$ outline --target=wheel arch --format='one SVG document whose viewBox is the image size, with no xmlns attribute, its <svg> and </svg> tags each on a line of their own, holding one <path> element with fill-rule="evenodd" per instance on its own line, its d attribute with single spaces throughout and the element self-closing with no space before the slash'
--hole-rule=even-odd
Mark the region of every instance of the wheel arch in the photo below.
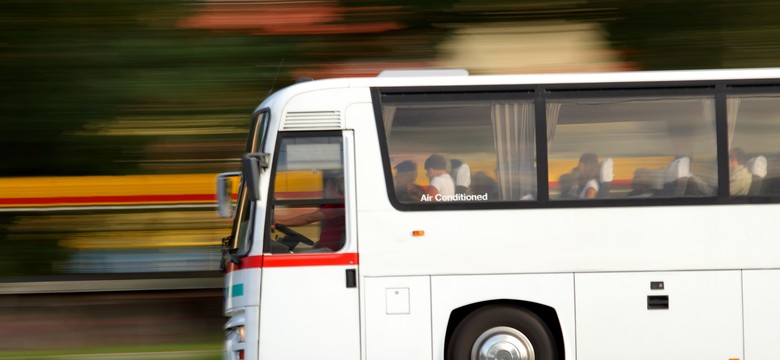
<svg viewBox="0 0 780 360">
<path fill-rule="evenodd" d="M 468 304 L 452 310 L 449 317 L 446 330 L 445 341 L 445 349 L 449 349 L 449 345 L 453 333 L 455 329 L 468 315 L 477 310 L 484 307 L 494 305 L 506 305 L 525 309 L 532 312 L 542 320 L 552 334 L 554 339 L 558 356 L 560 360 L 565 360 L 564 338 L 559 318 L 555 309 L 549 306 L 537 303 L 519 300 L 507 299 L 496 299 Z"/>
</svg>

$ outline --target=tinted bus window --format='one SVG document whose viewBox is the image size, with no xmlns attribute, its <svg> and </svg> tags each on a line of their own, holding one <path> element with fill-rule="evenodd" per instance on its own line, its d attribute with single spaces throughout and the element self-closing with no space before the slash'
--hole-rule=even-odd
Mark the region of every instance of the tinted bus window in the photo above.
<svg viewBox="0 0 780 360">
<path fill-rule="evenodd" d="M 727 99 L 730 156 L 729 161 L 730 185 L 730 194 L 734 196 L 780 196 L 780 122 L 778 118 L 780 111 L 780 95 L 773 95 L 747 95 L 731 96 Z"/>
<path fill-rule="evenodd" d="M 647 97 L 630 97 L 581 98 L 573 99 L 551 99 L 547 101 L 548 148 L 550 200 L 609 198 L 656 197 L 685 197 L 712 196 L 716 195 L 717 173 L 714 99 L 707 97 Z"/>
<path fill-rule="evenodd" d="M 390 163 L 393 174 L 393 196 L 401 203 L 461 202 L 465 203 L 531 200 L 536 199 L 535 138 L 535 122 L 533 101 L 527 100 L 514 100 L 450 101 L 425 101 L 410 103 L 385 103 L 382 110 Z"/>
<path fill-rule="evenodd" d="M 266 252 L 275 253 L 302 253 L 339 251 L 346 242 L 345 229 L 346 220 L 344 196 L 343 140 L 340 134 L 323 134 L 315 136 L 302 135 L 298 133 L 286 133 L 281 139 L 278 153 L 274 183 L 273 202 L 273 223 L 276 230 L 267 245 Z"/>
</svg>

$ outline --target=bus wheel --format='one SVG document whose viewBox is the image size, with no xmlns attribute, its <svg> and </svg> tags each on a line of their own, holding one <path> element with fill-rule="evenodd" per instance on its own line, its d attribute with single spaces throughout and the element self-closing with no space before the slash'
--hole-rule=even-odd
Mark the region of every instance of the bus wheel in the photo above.
<svg viewBox="0 0 780 360">
<path fill-rule="evenodd" d="M 542 320 L 533 313 L 523 308 L 500 305 L 492 305 L 476 310 L 463 319 L 453 332 L 447 350 L 447 360 L 556 360 L 556 347 L 551 332 Z"/>
</svg>

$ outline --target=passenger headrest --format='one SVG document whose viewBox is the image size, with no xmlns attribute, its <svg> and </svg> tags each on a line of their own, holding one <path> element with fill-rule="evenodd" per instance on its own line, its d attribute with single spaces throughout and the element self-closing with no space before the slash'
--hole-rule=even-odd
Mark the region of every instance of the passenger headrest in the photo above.
<svg viewBox="0 0 780 360">
<path fill-rule="evenodd" d="M 691 176 L 690 167 L 690 157 L 682 157 L 672 161 L 668 167 L 667 167 L 664 179 L 664 183 L 669 183 L 679 179 L 687 178 Z"/>
<path fill-rule="evenodd" d="M 470 167 L 467 163 L 463 163 L 457 168 L 456 175 L 454 180 L 456 185 L 461 186 L 469 187 L 471 183 Z"/>
<path fill-rule="evenodd" d="M 599 175 L 600 182 L 612 182 L 614 178 L 613 165 L 613 159 L 607 158 L 601 162 Z"/>
<path fill-rule="evenodd" d="M 765 156 L 761 155 L 754 157 L 747 161 L 746 167 L 751 174 L 762 178 L 766 177 L 767 173 L 767 160 Z"/>
</svg>

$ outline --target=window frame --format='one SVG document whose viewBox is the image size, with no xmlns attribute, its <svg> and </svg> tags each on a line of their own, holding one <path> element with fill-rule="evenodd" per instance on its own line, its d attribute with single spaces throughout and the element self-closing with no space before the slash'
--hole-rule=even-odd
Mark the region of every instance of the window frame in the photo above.
<svg viewBox="0 0 780 360">
<path fill-rule="evenodd" d="M 516 207 L 533 207 L 530 203 L 536 203 L 539 199 L 532 201 L 498 201 L 476 202 L 448 202 L 402 203 L 397 199 L 393 185 L 393 176 L 389 154 L 389 149 L 382 116 L 383 106 L 389 103 L 381 100 L 383 96 L 398 96 L 399 100 L 388 102 L 393 104 L 416 103 L 422 102 L 429 103 L 433 100 L 451 101 L 462 100 L 467 96 L 469 101 L 494 101 L 498 100 L 529 101 L 534 107 L 535 126 L 538 126 L 538 109 L 532 87 L 509 88 L 495 87 L 484 88 L 474 87 L 463 88 L 453 87 L 436 88 L 432 87 L 424 87 L 422 88 L 413 88 L 406 91 L 395 88 L 386 89 L 372 88 L 372 97 L 374 97 L 375 115 L 383 164 L 385 181 L 388 198 L 395 208 L 404 211 L 443 209 L 451 210 L 503 208 L 495 204 L 511 203 Z M 536 151 L 538 152 L 539 129 L 535 128 L 535 133 Z M 537 192 L 539 172 L 537 169 Z"/>
<path fill-rule="evenodd" d="M 710 196 L 692 197 L 663 197 L 641 198 L 641 201 L 655 202 L 659 201 L 661 205 L 676 205 L 688 203 L 689 199 L 710 199 L 720 197 L 723 190 L 722 183 L 723 174 L 721 161 L 722 155 L 720 136 L 722 131 L 720 123 L 725 123 L 725 111 L 719 108 L 719 101 L 716 84 L 712 83 L 695 86 L 687 83 L 685 87 L 667 86 L 648 88 L 614 88 L 581 90 L 577 88 L 569 89 L 568 88 L 547 90 L 543 96 L 545 107 L 548 101 L 553 100 L 560 101 L 603 98 L 608 101 L 623 98 L 630 99 L 659 97 L 671 99 L 675 97 L 708 97 L 713 99 L 715 127 L 715 152 L 717 168 L 716 176 L 718 185 L 716 193 Z M 548 199 L 549 202 L 556 203 L 563 202 L 567 203 L 592 202 L 613 202 L 619 205 L 623 199 L 632 203 L 639 199 L 627 198 L 575 200 Z M 549 158 L 544 164 L 545 170 L 549 170 Z M 663 200 L 674 200 L 670 204 Z M 545 147 L 548 157 L 550 151 Z M 545 128 L 547 123 L 545 114 Z M 682 199 L 682 203 L 675 201 Z M 705 200 L 704 204 L 711 203 Z M 549 182 L 546 177 L 544 182 Z M 728 182 L 728 174 L 725 181 Z M 724 117 L 723 121 L 719 117 Z M 549 188 L 547 193 L 549 197 Z"/>
<path fill-rule="evenodd" d="M 249 256 L 255 243 L 255 222 L 257 214 L 256 203 L 247 201 L 246 184 L 242 176 L 239 185 L 239 191 L 237 195 L 236 212 L 233 221 L 230 238 L 231 243 L 229 251 L 232 251 L 235 256 L 241 258 Z M 270 108 L 266 107 L 258 110 L 253 113 L 251 119 L 250 130 L 247 136 L 247 141 L 245 147 L 245 152 L 249 153 L 261 151 L 265 144 L 272 114 Z M 248 212 L 247 219 L 247 225 L 244 231 L 246 240 L 246 248 L 241 251 L 239 239 L 237 235 L 241 236 L 240 230 L 241 216 L 245 211 Z M 246 209 L 242 209 L 242 201 L 247 202 Z"/>
<path fill-rule="evenodd" d="M 780 80 L 772 82 L 768 81 L 752 82 L 745 82 L 743 81 L 725 84 L 722 89 L 723 97 L 723 108 L 724 114 L 727 112 L 727 98 L 734 96 L 750 96 L 775 95 L 780 99 Z M 773 203 L 780 202 L 780 195 L 731 195 L 727 193 L 724 195 L 736 201 L 740 199 L 745 202 L 754 203 Z M 728 151 L 728 125 L 724 115 L 724 141 L 726 151 Z M 729 184 L 730 173 L 728 166 L 728 152 L 727 152 L 724 161 L 726 165 L 726 170 L 724 175 L 726 184 Z"/>
<path fill-rule="evenodd" d="M 280 150 L 284 139 L 287 138 L 315 137 L 319 138 L 328 137 L 338 137 L 341 141 L 342 170 L 346 171 L 345 148 L 346 144 L 343 131 L 339 130 L 327 130 L 325 131 L 278 131 L 276 139 L 276 143 L 274 147 L 273 159 L 267 197 L 268 201 L 266 207 L 265 222 L 262 246 L 262 254 L 271 254 L 265 250 L 271 248 L 271 220 L 274 215 L 274 211 L 277 204 L 288 207 L 301 207 L 343 203 L 346 209 L 348 202 L 346 195 L 342 201 L 320 199 L 286 200 L 279 201 L 275 199 L 275 184 L 278 173 L 278 169 Z M 296 255 L 307 255 L 307 253 L 299 253 Z M 346 173 L 344 179 L 346 187 Z M 342 247 L 339 251 L 343 251 Z"/>
<path fill-rule="evenodd" d="M 512 85 L 444 86 L 371 87 L 372 99 L 388 200 L 395 209 L 403 211 L 546 208 L 566 208 L 701 205 L 729 205 L 780 202 L 780 196 L 733 196 L 729 195 L 728 134 L 726 100 L 729 95 L 760 94 L 780 94 L 780 79 L 766 79 L 752 80 L 737 79 L 733 80 L 696 80 L 649 82 Z M 649 96 L 671 97 L 676 96 L 710 96 L 714 101 L 718 191 L 714 196 L 701 197 L 645 198 L 594 199 L 585 201 L 579 200 L 550 200 L 548 185 L 548 157 L 546 129 L 546 105 L 548 100 L 630 96 L 634 97 Z M 535 109 L 537 180 L 537 201 L 455 202 L 401 203 L 395 198 L 389 152 L 382 114 L 382 110 L 389 96 L 403 100 L 388 101 L 394 104 L 424 100 L 430 101 L 437 98 L 455 100 L 475 93 L 480 96 L 468 100 L 502 99 L 509 95 L 523 93 L 523 97 L 513 97 L 514 100 L 532 99 Z"/>
</svg>

